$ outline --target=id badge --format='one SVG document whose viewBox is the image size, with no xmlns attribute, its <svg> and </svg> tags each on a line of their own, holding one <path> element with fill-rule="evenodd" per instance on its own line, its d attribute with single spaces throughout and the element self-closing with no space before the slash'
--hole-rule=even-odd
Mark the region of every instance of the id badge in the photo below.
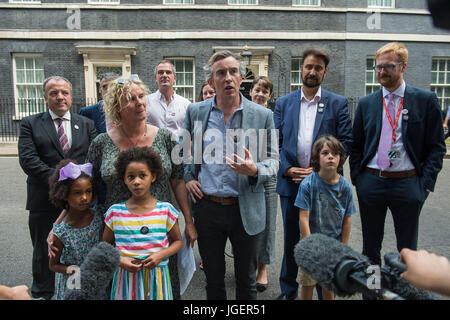
<svg viewBox="0 0 450 320">
<path fill-rule="evenodd" d="M 401 155 L 400 151 L 396 149 L 392 148 L 394 149 L 389 150 L 388 153 L 388 158 L 391 160 L 396 161 L 394 160 L 399 160 Z"/>
</svg>

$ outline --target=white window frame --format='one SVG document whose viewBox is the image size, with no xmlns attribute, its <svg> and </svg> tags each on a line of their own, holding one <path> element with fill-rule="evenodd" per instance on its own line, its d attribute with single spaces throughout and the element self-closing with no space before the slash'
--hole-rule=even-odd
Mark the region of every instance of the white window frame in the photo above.
<svg viewBox="0 0 450 320">
<path fill-rule="evenodd" d="M 101 5 L 106 5 L 111 4 L 115 5 L 120 4 L 120 0 L 110 0 L 112 1 L 104 0 L 88 0 L 88 4 Z"/>
<path fill-rule="evenodd" d="M 431 90 L 435 92 L 437 96 L 441 109 L 445 111 L 450 105 L 450 69 L 450 57 L 432 57 L 432 63 L 435 61 L 445 61 L 444 70 L 440 70 L 438 66 L 438 71 L 434 71 L 431 67 L 431 82 L 430 86 Z M 440 73 L 438 72 L 443 72 L 445 76 L 444 77 L 444 83 L 437 82 L 433 82 L 435 78 L 434 74 L 435 72 Z M 439 96 L 437 92 L 438 87 L 443 89 L 443 95 Z M 449 101 L 446 105 L 445 100 Z M 439 82 L 439 76 L 438 79 Z"/>
<path fill-rule="evenodd" d="M 170 1 L 168 0 L 163 0 L 163 4 L 166 5 L 191 5 L 195 4 L 195 0 L 182 0 L 182 3 L 177 3 L 169 2 L 169 3 L 166 1 Z M 187 1 L 192 1 L 188 3 L 186 3 L 184 2 Z M 176 0 L 169 0 L 171 1 L 175 1 Z"/>
<path fill-rule="evenodd" d="M 376 77 L 376 71 L 372 69 L 367 69 L 368 59 L 373 60 L 373 64 L 374 66 L 376 64 L 376 60 L 375 56 L 367 56 L 365 65 L 366 65 L 364 77 L 364 81 L 365 85 L 364 90 L 364 95 L 367 95 L 372 93 L 376 91 L 381 88 L 381 86 L 378 81 Z M 369 82 L 367 81 L 367 77 L 370 72 L 373 82 Z M 371 88 L 371 92 L 368 92 L 368 88 Z"/>
<path fill-rule="evenodd" d="M 296 6 L 305 7 L 307 6 L 312 7 L 320 7 L 321 5 L 321 0 L 318 0 L 318 4 L 311 4 L 311 1 L 313 0 L 307 0 L 308 2 L 308 4 L 303 4 L 299 3 L 297 4 L 293 2 L 297 1 L 300 2 L 303 0 L 292 0 L 292 6 Z"/>
<path fill-rule="evenodd" d="M 390 0 L 392 1 L 390 6 L 384 4 L 384 2 L 387 0 L 379 0 L 383 2 L 382 3 L 381 5 L 370 5 L 369 2 L 370 0 L 367 1 L 368 5 L 368 8 L 393 8 L 397 7 L 395 5 L 395 0 Z"/>
<path fill-rule="evenodd" d="M 301 57 L 292 57 L 291 60 L 290 80 L 290 92 L 292 92 L 296 90 L 301 89 L 303 84 L 302 81 L 302 70 L 303 58 Z M 299 62 L 299 69 L 297 70 L 292 70 L 292 66 L 293 60 L 298 60 Z M 299 82 L 297 83 L 293 83 L 292 80 L 294 71 L 295 73 L 299 73 Z M 295 87 L 295 89 L 292 88 Z"/>
<path fill-rule="evenodd" d="M 240 4 L 238 3 L 230 3 L 231 0 L 228 0 L 228 5 L 235 6 L 255 6 L 259 4 L 259 1 L 258 0 L 254 0 L 257 2 L 253 4 L 253 3 Z M 252 1 L 250 0 L 244 0 L 247 1 Z M 240 0 L 235 0 L 238 1 Z"/>
<path fill-rule="evenodd" d="M 38 57 L 43 59 L 43 55 L 34 53 L 14 53 L 12 57 L 13 72 L 14 94 L 14 108 L 15 116 L 12 118 L 15 120 L 19 120 L 23 117 L 28 115 L 35 114 L 45 111 L 45 104 L 43 96 L 42 88 L 43 82 L 28 83 L 23 83 L 17 84 L 16 59 L 18 57 L 28 58 L 27 57 L 39 58 Z M 42 110 L 36 110 L 32 113 L 27 105 L 27 111 L 19 110 L 19 93 L 18 86 L 20 85 L 31 85 L 39 87 L 38 91 L 42 93 Z M 35 99 L 40 100 L 37 96 Z M 44 77 L 45 79 L 45 72 Z"/>
<path fill-rule="evenodd" d="M 190 85 L 181 85 L 177 84 L 177 80 L 174 85 L 174 89 L 175 93 L 177 90 L 175 89 L 180 88 L 191 88 L 192 90 L 192 100 L 187 97 L 184 97 L 192 102 L 195 102 L 196 98 L 195 85 L 195 61 L 194 57 L 165 57 L 164 60 L 166 60 L 171 61 L 175 68 L 177 79 L 179 78 L 180 74 L 185 73 L 184 70 L 179 70 L 176 68 L 175 61 L 177 60 L 181 60 L 185 61 L 186 60 L 190 60 L 192 63 L 192 84 Z"/>
<path fill-rule="evenodd" d="M 9 0 L 9 3 L 22 4 L 41 4 L 41 0 Z"/>
</svg>

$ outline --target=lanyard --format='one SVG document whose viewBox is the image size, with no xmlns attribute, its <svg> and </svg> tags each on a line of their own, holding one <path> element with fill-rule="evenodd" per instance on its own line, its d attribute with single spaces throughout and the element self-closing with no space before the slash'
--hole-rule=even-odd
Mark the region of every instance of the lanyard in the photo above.
<svg viewBox="0 0 450 320">
<path fill-rule="evenodd" d="M 402 109 L 404 98 L 404 96 L 401 100 L 396 117 L 395 123 L 393 125 L 392 119 L 386 105 L 384 97 L 383 98 L 383 103 L 386 114 L 390 124 L 393 130 L 393 134 L 392 138 L 394 143 L 396 139 L 396 135 L 395 132 L 398 122 L 400 114 Z"/>
</svg>

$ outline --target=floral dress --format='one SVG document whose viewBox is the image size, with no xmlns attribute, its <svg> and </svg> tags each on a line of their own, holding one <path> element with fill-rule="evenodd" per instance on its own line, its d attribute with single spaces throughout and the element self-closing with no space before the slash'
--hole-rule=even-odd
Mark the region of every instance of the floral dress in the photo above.
<svg viewBox="0 0 450 320">
<path fill-rule="evenodd" d="M 107 133 L 102 133 L 93 140 L 88 150 L 87 160 L 93 164 L 93 178 L 95 182 L 105 181 L 106 189 L 105 212 L 111 205 L 128 200 L 132 196 L 124 182 L 122 177 L 118 177 L 114 165 L 118 154 L 121 150 L 115 145 L 113 141 Z M 160 201 L 167 202 L 171 202 L 171 190 L 170 179 L 183 179 L 183 163 L 176 165 L 171 161 L 171 153 L 177 142 L 172 140 L 172 131 L 160 127 L 151 146 L 154 151 L 160 155 L 164 169 L 162 174 L 151 186 L 151 193 L 153 197 Z M 178 272 L 176 255 L 169 258 L 169 265 L 174 299 L 179 299 L 180 286 L 178 276 Z"/>
<path fill-rule="evenodd" d="M 91 249 L 93 247 L 100 242 L 103 231 L 103 220 L 102 213 L 92 208 L 94 216 L 90 225 L 84 228 L 79 229 L 66 224 L 64 221 L 53 226 L 53 234 L 63 243 L 64 247 L 60 258 L 60 262 L 65 265 L 69 266 L 73 265 L 80 266 Z M 66 290 L 69 278 L 68 274 L 55 273 L 55 300 L 64 300 Z"/>
</svg>

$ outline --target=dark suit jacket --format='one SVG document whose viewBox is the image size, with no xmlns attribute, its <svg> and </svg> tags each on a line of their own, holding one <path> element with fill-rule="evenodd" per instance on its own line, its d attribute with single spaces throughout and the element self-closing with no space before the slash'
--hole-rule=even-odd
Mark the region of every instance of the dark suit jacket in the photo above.
<svg viewBox="0 0 450 320">
<path fill-rule="evenodd" d="M 84 116 L 94 121 L 96 130 L 98 134 L 106 132 L 106 128 L 105 115 L 102 108 L 103 106 L 103 101 L 100 101 L 99 103 L 81 108 L 79 113 Z"/>
<path fill-rule="evenodd" d="M 433 191 L 437 175 L 441 169 L 446 149 L 443 132 L 441 111 L 435 93 L 425 90 L 406 85 L 403 108 L 408 110 L 408 119 L 402 118 L 402 137 L 405 148 L 417 172 L 418 176 L 422 176 L 424 189 Z M 355 115 L 353 130 L 354 142 L 349 160 L 352 182 L 354 185 L 359 174 L 376 154 L 381 133 L 383 108 L 382 97 L 382 89 L 360 99 Z"/>
<path fill-rule="evenodd" d="M 19 161 L 22 168 L 27 175 L 27 198 L 26 209 L 32 211 L 40 211 L 55 210 L 48 200 L 48 179 L 53 173 L 56 166 L 61 160 L 65 158 L 63 151 L 60 145 L 54 123 L 48 111 L 23 118 L 21 122 L 19 139 L 18 143 Z M 90 143 L 95 138 L 96 133 L 93 121 L 77 114 L 71 113 L 72 145 L 68 153 L 67 157 L 75 160 L 79 163 L 84 163 Z"/>
<path fill-rule="evenodd" d="M 297 195 L 299 184 L 294 183 L 290 177 L 284 176 L 284 172 L 291 167 L 300 167 L 297 158 L 297 145 L 299 126 L 299 118 L 301 102 L 301 89 L 300 89 L 278 99 L 275 107 L 274 116 L 275 128 L 279 129 L 280 163 L 277 180 L 277 193 L 282 196 L 292 197 Z M 347 154 L 349 154 L 352 141 L 352 128 L 347 99 L 344 97 L 328 91 L 322 88 L 322 96 L 319 105 L 323 103 L 323 112 L 317 112 L 314 127 L 313 138 L 313 142 L 319 137 L 325 134 L 329 134 L 335 136 L 343 145 Z"/>
</svg>

